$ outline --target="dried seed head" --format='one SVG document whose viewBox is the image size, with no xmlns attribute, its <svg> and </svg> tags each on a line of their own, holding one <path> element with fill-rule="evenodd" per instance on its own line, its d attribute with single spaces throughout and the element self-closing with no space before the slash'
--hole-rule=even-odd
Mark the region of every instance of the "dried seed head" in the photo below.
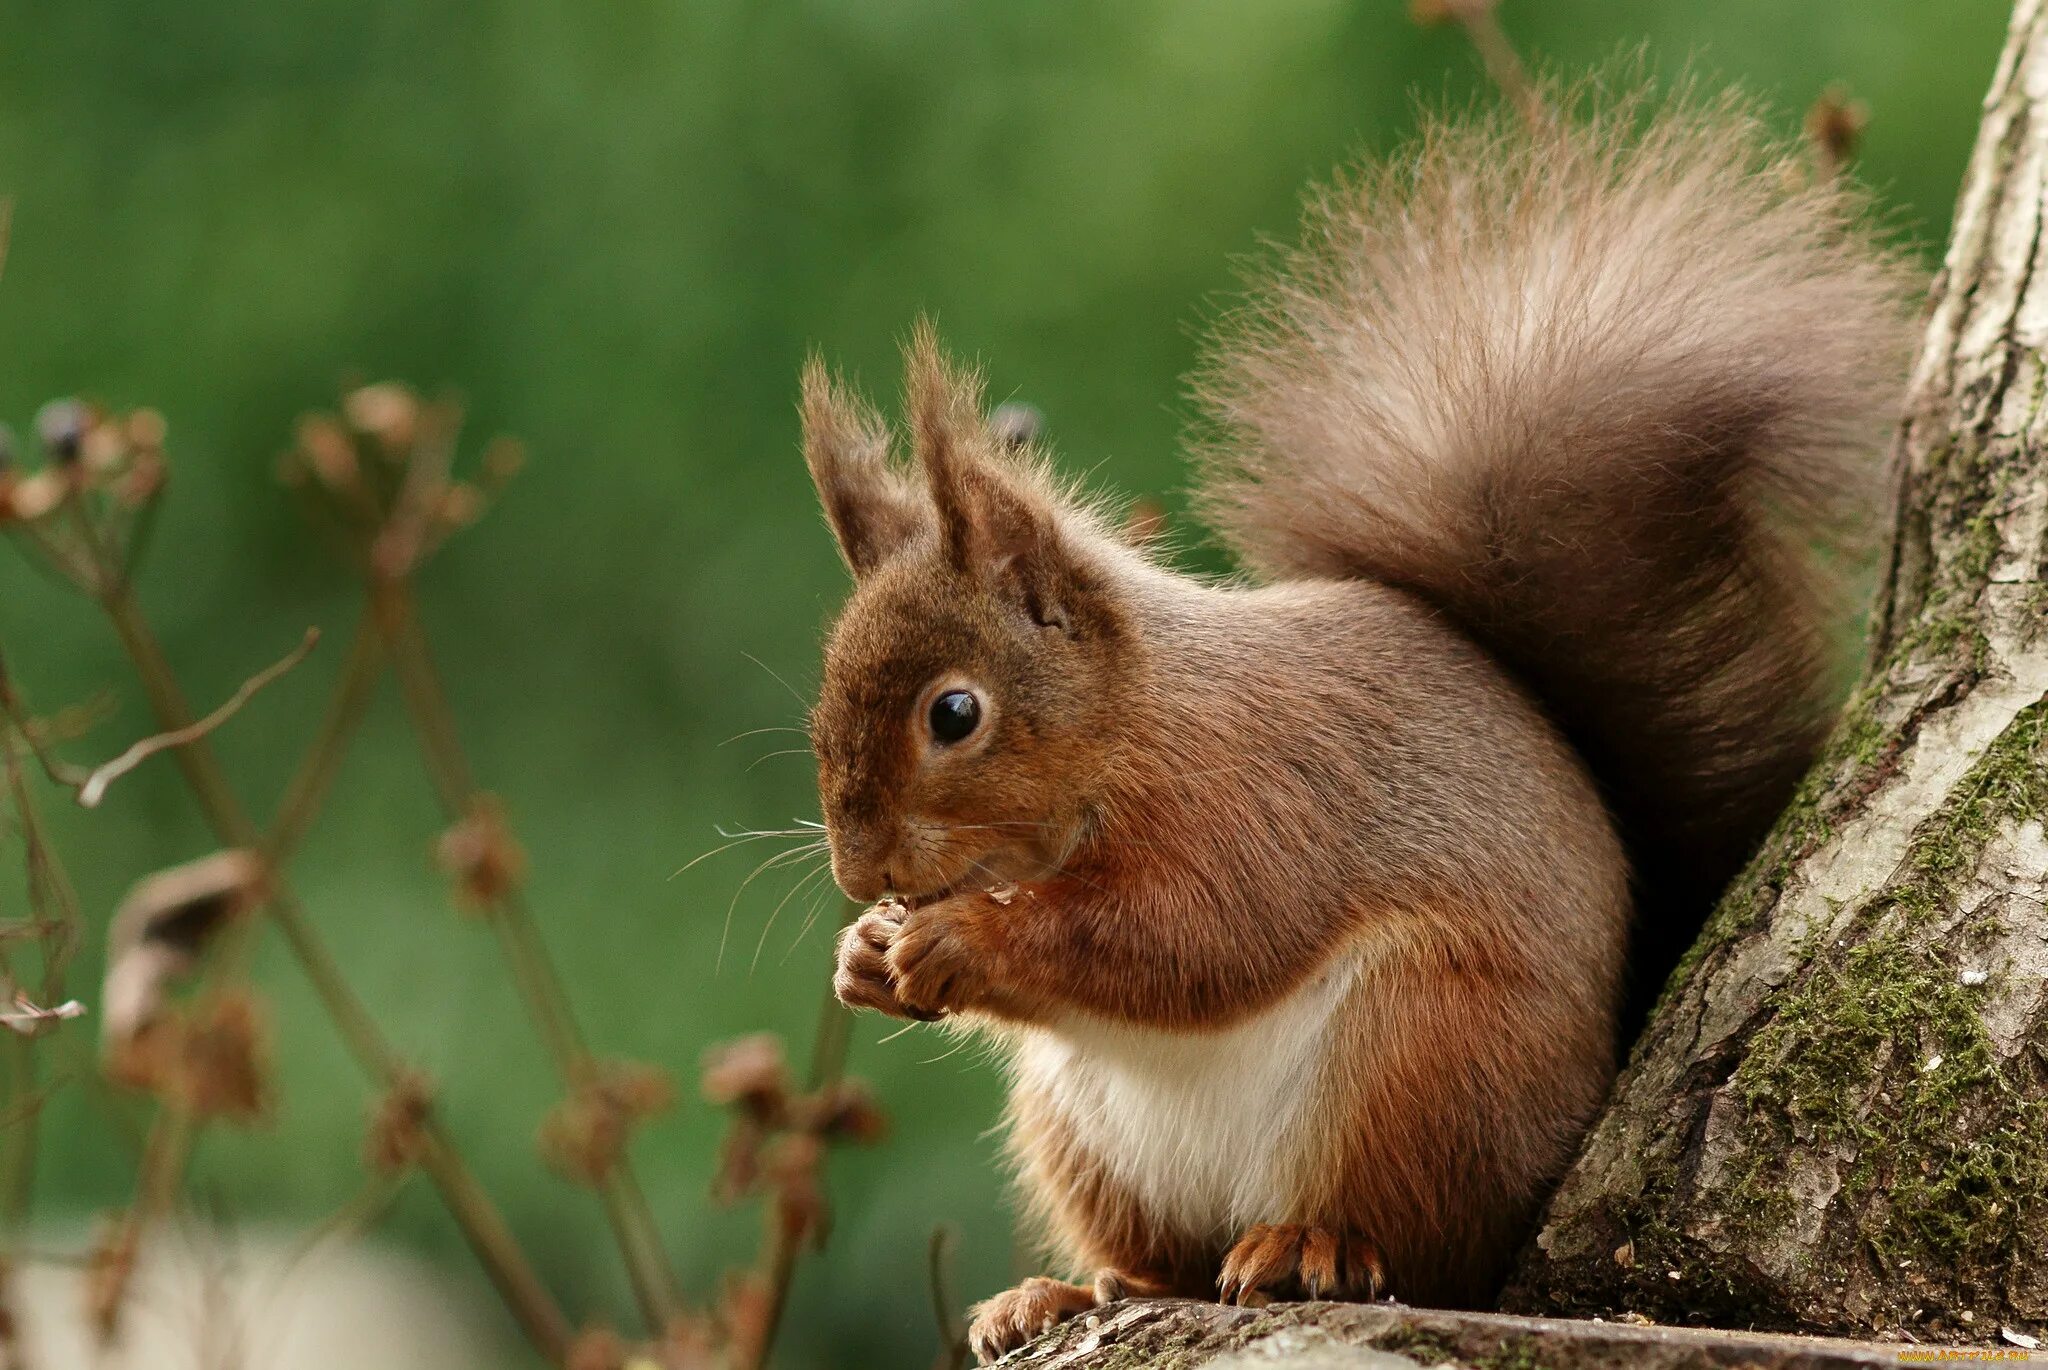
<svg viewBox="0 0 2048 1370">
<path fill-rule="evenodd" d="M 134 448 L 161 451 L 167 436 L 167 424 L 161 413 L 153 409 L 143 408 L 131 412 L 127 417 L 124 424 L 127 440 Z"/>
<path fill-rule="evenodd" d="M 71 492 L 72 484 L 59 469 L 47 468 L 17 479 L 12 473 L 0 473 L 0 522 L 32 522 L 45 516 L 60 506 Z"/>
<path fill-rule="evenodd" d="M 717 1165 L 711 1182 L 710 1193 L 714 1202 L 722 1206 L 729 1206 L 754 1190 L 760 1180 L 762 1148 L 769 1134 L 761 1124 L 744 1113 L 734 1113 L 721 1141 Z"/>
<path fill-rule="evenodd" d="M 231 849 L 149 875 L 131 889 L 114 916 L 108 935 L 108 966 L 102 990 L 102 1037 L 111 1055 L 120 1055 L 165 1010 L 170 984 L 193 971 L 207 946 L 228 922 L 249 910 L 260 899 L 264 882 L 262 863 L 255 853 L 244 849 Z"/>
<path fill-rule="evenodd" d="M 704 1053 L 700 1083 L 703 1098 L 716 1106 L 732 1106 L 763 1124 L 776 1127 L 788 1114 L 790 1088 L 781 1041 L 772 1033 L 758 1033 L 714 1046 Z"/>
<path fill-rule="evenodd" d="M 589 1327 L 578 1333 L 566 1352 L 564 1359 L 565 1370 L 625 1370 L 628 1348 L 623 1339 L 608 1327 Z"/>
<path fill-rule="evenodd" d="M 636 1062 L 607 1062 L 599 1064 L 596 1076 L 552 1108 L 541 1124 L 537 1142 L 544 1159 L 563 1177 L 594 1186 L 603 1181 L 619 1163 L 635 1127 L 673 1106 L 675 1091 L 671 1079 L 659 1068 Z"/>
<path fill-rule="evenodd" d="M 297 428 L 295 454 L 298 460 L 323 485 L 331 490 L 352 492 L 360 489 L 361 471 L 355 448 L 347 433 L 329 415 L 313 414 L 302 417 Z"/>
<path fill-rule="evenodd" d="M 888 1119 L 865 1082 L 855 1079 L 844 1079 L 812 1096 L 816 1112 L 814 1130 L 828 1141 L 844 1141 L 870 1146 L 884 1139 L 889 1129 Z"/>
<path fill-rule="evenodd" d="M 421 405 L 411 390 L 399 383 L 384 382 L 358 388 L 344 398 L 343 411 L 348 421 L 357 431 L 374 438 L 387 456 L 400 456 L 410 451 L 419 436 Z"/>
<path fill-rule="evenodd" d="M 182 1032 L 169 1011 L 159 1014 L 136 1031 L 103 1043 L 101 1069 L 107 1080 L 122 1087 L 167 1098 L 172 1090 Z"/>
<path fill-rule="evenodd" d="M 631 1120 L 643 1121 L 662 1115 L 674 1106 L 677 1092 L 673 1076 L 665 1069 L 648 1063 L 622 1060 L 605 1062 L 601 1066 L 603 1090 Z"/>
<path fill-rule="evenodd" d="M 584 1185 L 597 1186 L 609 1175 L 622 1154 L 626 1135 L 620 1117 L 580 1091 L 554 1106 L 543 1119 L 537 1137 L 538 1149 L 548 1165 L 563 1177 Z"/>
<path fill-rule="evenodd" d="M 226 993 L 190 1014 L 185 1035 L 181 1089 L 189 1111 L 203 1117 L 220 1116 L 243 1124 L 258 1120 L 269 1111 L 267 1019 L 255 997 L 244 993 Z"/>
<path fill-rule="evenodd" d="M 103 477 L 119 467 L 128 455 L 129 449 L 122 426 L 114 423 L 94 421 L 88 427 L 79 448 L 79 465 L 92 475 Z"/>
<path fill-rule="evenodd" d="M 160 449 L 144 448 L 135 453 L 128 467 L 113 488 L 116 498 L 131 508 L 140 507 L 156 497 L 165 485 L 167 468 Z"/>
<path fill-rule="evenodd" d="M 93 425 L 91 411 L 76 399 L 65 398 L 51 401 L 42 406 L 34 419 L 39 442 L 52 460 L 60 464 L 69 465 L 80 458 L 88 432 Z"/>
<path fill-rule="evenodd" d="M 364 1139 L 363 1157 L 366 1167 L 378 1174 L 396 1175 L 418 1164 L 427 1144 L 425 1125 L 433 1107 L 432 1084 L 423 1076 L 406 1071 L 380 1096 Z"/>
<path fill-rule="evenodd" d="M 464 482 L 454 482 L 441 491 L 434 520 L 445 529 L 456 530 L 474 524 L 484 511 L 485 499 L 483 492 L 474 485 Z"/>
<path fill-rule="evenodd" d="M 1870 117 L 1867 103 L 1851 98 L 1846 85 L 1835 83 L 1828 86 L 1808 110 L 1804 125 L 1806 134 L 1824 171 L 1833 174 L 1854 159 Z"/>
<path fill-rule="evenodd" d="M 455 881 L 459 902 L 473 911 L 487 909 L 519 887 L 526 873 L 526 855 L 505 825 L 501 803 L 492 795 L 477 795 L 468 814 L 447 830 L 436 845 L 436 860 Z"/>
<path fill-rule="evenodd" d="M 265 1117 L 269 1105 L 268 1039 L 266 1019 L 256 1001 L 245 992 L 228 992 L 205 1004 L 163 1011 L 138 1032 L 109 1044 L 104 1059 L 104 1072 L 114 1083 L 146 1091 L 202 1117 L 219 1117 L 247 1125 Z"/>
</svg>

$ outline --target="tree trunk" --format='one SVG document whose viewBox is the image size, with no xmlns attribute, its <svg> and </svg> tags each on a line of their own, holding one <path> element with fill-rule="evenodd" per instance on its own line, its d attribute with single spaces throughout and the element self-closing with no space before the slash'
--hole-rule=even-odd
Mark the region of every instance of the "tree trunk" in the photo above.
<svg viewBox="0 0 2048 1370">
<path fill-rule="evenodd" d="M 1509 1307 L 1555 1312 L 1639 1311 L 1659 1319 L 1863 1334 L 1902 1330 L 1924 1340 L 1978 1340 L 2048 1322 L 2048 908 L 2048 583 L 2048 365 L 2048 283 L 2036 272 L 2048 183 L 2048 12 L 2042 0 L 2020 0 L 1984 113 L 1898 443 L 1896 527 L 1876 618 L 1871 666 L 1821 764 L 1672 981 L 1606 1111 L 1557 1196 L 1508 1296 Z"/>
</svg>

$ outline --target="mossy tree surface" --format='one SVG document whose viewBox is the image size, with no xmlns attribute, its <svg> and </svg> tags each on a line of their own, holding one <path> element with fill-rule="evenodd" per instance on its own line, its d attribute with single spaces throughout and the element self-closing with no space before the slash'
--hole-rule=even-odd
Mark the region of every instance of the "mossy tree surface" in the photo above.
<svg viewBox="0 0 2048 1370">
<path fill-rule="evenodd" d="M 1965 1341 L 2048 1327 L 2048 685 L 2048 273 L 2036 272 L 2048 203 L 2048 7 L 2020 0 L 1989 98 L 1915 373 L 1898 447 L 1896 526 L 1876 619 L 1871 665 L 1826 756 L 1671 984 L 1598 1126 L 1558 1194 L 1507 1298 L 1518 1309 L 1586 1313 L 1632 1310 L 1660 1319 Z"/>
</svg>

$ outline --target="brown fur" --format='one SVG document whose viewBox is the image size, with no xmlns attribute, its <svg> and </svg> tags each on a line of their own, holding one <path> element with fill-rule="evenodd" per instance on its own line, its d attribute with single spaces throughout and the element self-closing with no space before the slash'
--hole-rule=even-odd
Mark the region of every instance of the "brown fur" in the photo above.
<svg viewBox="0 0 2048 1370">
<path fill-rule="evenodd" d="M 1853 227 L 1861 199 L 1845 180 L 1811 177 L 1796 149 L 1775 147 L 1740 102 L 1685 97 L 1641 128 L 1642 102 L 1624 100 L 1531 133 L 1506 115 L 1431 125 L 1419 146 L 1315 197 L 1302 246 L 1282 256 L 1211 352 L 1197 390 L 1215 422 L 1205 506 L 1246 562 L 1271 576 L 1363 577 L 1412 590 L 1443 611 L 1533 689 L 1600 780 L 1633 859 L 1639 902 L 1635 1021 L 1720 891 L 1780 810 L 1826 729 L 1844 611 L 1840 577 L 1823 574 L 1815 542 L 1853 543 L 1872 511 L 1874 457 L 1894 416 L 1906 358 L 1909 271 Z"/>
<path fill-rule="evenodd" d="M 1158 1185 L 1083 1135 L 1103 1123 L 1051 1076 L 1019 1066 L 1010 1126 L 1025 1191 L 1063 1254 L 1107 1291 L 1337 1294 L 1484 1303 L 1611 1077 L 1630 906 L 1691 918 L 1782 799 L 1815 743 L 1828 612 L 1808 547 L 1836 495 L 1866 488 L 1853 440 L 1888 410 L 1900 340 L 1897 271 L 1848 231 L 1841 191 L 1799 189 L 1736 113 L 1679 108 L 1630 141 L 1619 113 L 1531 134 L 1492 120 L 1434 128 L 1417 154 L 1319 201 L 1309 234 L 1214 358 L 1205 383 L 1227 439 L 1210 505 L 1267 586 L 1209 585 L 1161 567 L 987 430 L 976 380 L 946 365 L 925 327 L 909 347 L 909 428 L 922 483 L 893 461 L 881 423 L 814 365 L 805 375 L 806 455 L 857 586 L 831 635 L 813 730 L 836 878 L 856 898 L 901 897 L 863 916 L 842 941 L 838 988 L 845 1001 L 911 1018 L 957 1017 L 1008 1038 L 1021 1063 L 1041 1046 L 1144 1054 L 1310 1024 L 1314 1065 L 1255 1163 L 1273 1208 L 1225 1229 L 1147 1197 Z M 976 1349 L 993 1354 L 1087 1303 L 1088 1290 L 1052 1282 L 1016 1291 L 982 1308 Z M 967 740 L 942 745 L 925 730 L 931 699 L 956 687 L 977 691 L 986 714 Z M 1134 1132 L 1161 1156 L 1180 1142 Z"/>
</svg>

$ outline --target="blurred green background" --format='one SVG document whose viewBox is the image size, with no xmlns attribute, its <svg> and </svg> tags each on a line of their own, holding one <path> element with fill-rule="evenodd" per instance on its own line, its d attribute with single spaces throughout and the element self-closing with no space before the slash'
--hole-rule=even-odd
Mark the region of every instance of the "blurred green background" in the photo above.
<svg viewBox="0 0 2048 1370">
<path fill-rule="evenodd" d="M 793 376 L 814 344 L 886 395 L 895 391 L 894 344 L 920 309 L 989 367 L 994 393 L 1040 404 L 1064 460 L 1108 486 L 1178 502 L 1179 379 L 1238 255 L 1290 228 L 1303 182 L 1403 136 L 1417 99 L 1463 98 L 1482 84 L 1459 32 L 1415 28 L 1397 0 L 959 4 L 918 0 L 553 4 L 532 0 L 305 0 L 277 7 L 197 0 L 10 5 L 0 54 L 0 186 L 18 205 L 0 301 L 0 411 L 22 428 L 43 398 L 71 392 L 166 413 L 175 475 L 142 593 L 195 697 L 213 701 L 320 623 L 330 643 L 217 739 L 249 798 L 267 808 L 308 734 L 356 611 L 354 586 L 307 535 L 271 471 L 294 418 L 351 378 L 403 377 L 467 397 L 473 441 L 504 431 L 526 438 L 534 459 L 499 508 L 431 568 L 426 609 L 470 745 L 533 853 L 533 899 L 599 1048 L 672 1066 L 689 1082 L 706 1043 L 762 1027 L 808 1041 L 837 903 L 800 939 L 801 895 L 767 926 L 795 873 L 756 880 L 732 906 L 732 946 L 716 964 L 722 922 L 752 859 L 739 850 L 669 877 L 728 826 L 779 826 L 815 813 L 809 764 L 788 734 L 734 735 L 796 722 L 843 579 L 797 459 Z M 621 1274 L 592 1200 L 537 1165 L 530 1138 L 554 1091 L 486 932 L 452 913 L 426 852 L 440 825 L 395 701 L 386 693 L 297 872 L 300 889 L 393 1037 L 442 1082 L 452 1126 L 572 1307 L 631 1320 Z M 1787 132 L 1826 82 L 1844 80 L 1874 113 L 1860 166 L 1902 235 L 1937 253 L 2003 30 L 2004 0 L 1508 0 L 1502 18 L 1529 55 L 1570 68 L 1643 44 L 1655 69 L 1737 81 L 1767 98 Z M 998 1073 L 976 1050 L 870 1019 L 857 1027 L 853 1069 L 875 1082 L 897 1123 L 886 1147 L 835 1159 L 832 1247 L 801 1271 L 783 1366 L 919 1365 L 935 1345 L 921 1265 L 934 1222 L 960 1226 L 962 1294 L 990 1293 L 1017 1263 L 998 1172 Z M 317 1220 L 355 1192 L 365 1092 L 293 968 L 271 948 L 261 974 L 276 996 L 283 1104 L 267 1132 L 211 1135 L 194 1167 L 195 1191 L 239 1221 Z M 117 690 L 120 709 L 75 751 L 97 759 L 146 728 L 135 688 L 97 618 L 0 555 L 0 647 L 43 707 Z M 57 833 L 98 918 L 137 875 L 210 846 L 168 763 L 120 784 L 101 812 L 59 811 Z M 693 1293 L 752 1251 L 757 1217 L 713 1211 L 704 1194 L 720 1123 L 693 1087 L 636 1152 Z M 82 1215 L 126 1201 L 134 1142 L 105 1098 L 73 1088 L 51 1114 L 38 1201 L 47 1215 Z M 387 1230 L 455 1266 L 467 1260 L 427 1188 L 413 1184 Z M 13 916 L 18 874 L 0 883 L 0 916 Z"/>
</svg>

